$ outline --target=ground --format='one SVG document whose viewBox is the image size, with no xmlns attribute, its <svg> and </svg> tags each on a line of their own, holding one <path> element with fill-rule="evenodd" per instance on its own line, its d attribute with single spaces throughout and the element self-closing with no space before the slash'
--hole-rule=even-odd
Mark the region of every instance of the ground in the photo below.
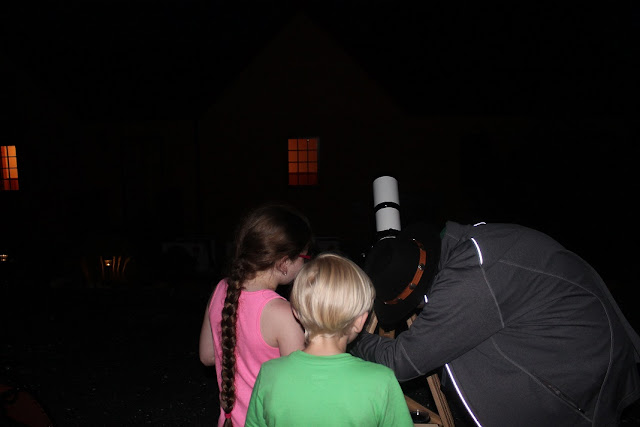
<svg viewBox="0 0 640 427">
<path fill-rule="evenodd" d="M 217 388 L 213 369 L 203 367 L 198 358 L 199 331 L 208 295 L 202 292 L 182 291 L 175 289 L 120 290 L 106 289 L 50 290 L 43 293 L 21 295 L 21 301 L 14 300 L 3 311 L 3 333 L 8 336 L 2 342 L 2 380 L 26 388 L 40 401 L 56 426 L 72 427 L 101 426 L 214 426 L 218 417 Z"/>
<path fill-rule="evenodd" d="M 30 392 L 42 405 L 57 427 L 117 426 L 215 426 L 218 415 L 217 388 L 213 369 L 202 366 L 198 357 L 199 328 L 211 287 L 207 283 L 185 287 L 134 289 L 34 289 L 17 292 L 2 291 L 2 327 L 0 384 L 17 385 Z M 434 409 L 425 381 L 418 380 L 403 386 L 406 392 L 416 400 Z M 462 427 L 471 425 L 459 408 L 452 406 L 456 426 Z M 622 425 L 640 425 L 637 411 L 626 416 Z"/>
</svg>

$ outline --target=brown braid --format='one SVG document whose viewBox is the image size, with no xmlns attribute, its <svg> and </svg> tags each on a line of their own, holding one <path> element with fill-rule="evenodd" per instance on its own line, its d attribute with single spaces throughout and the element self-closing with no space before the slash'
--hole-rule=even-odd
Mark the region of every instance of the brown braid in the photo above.
<svg viewBox="0 0 640 427">
<path fill-rule="evenodd" d="M 220 405 L 224 412 L 228 414 L 232 411 L 236 400 L 234 380 L 235 376 L 236 359 L 235 355 L 236 339 L 236 327 L 238 302 L 241 291 L 240 281 L 231 279 L 228 282 L 228 286 L 224 306 L 222 312 L 222 337 L 221 344 L 223 354 L 221 368 L 221 392 Z M 231 418 L 225 419 L 224 427 L 231 427 L 232 423 Z"/>
<path fill-rule="evenodd" d="M 222 337 L 221 341 L 222 351 L 220 397 L 220 405 L 225 414 L 230 414 L 235 405 L 236 397 L 234 384 L 236 369 L 236 329 L 238 306 L 241 291 L 245 282 L 254 278 L 257 272 L 269 270 L 283 255 L 295 260 L 304 249 L 310 250 L 313 244 L 313 238 L 308 220 L 303 216 L 291 208 L 277 205 L 265 205 L 249 214 L 236 233 L 235 252 L 227 282 L 228 286 L 221 320 Z M 232 427 L 232 420 L 226 417 L 223 427 Z"/>
</svg>

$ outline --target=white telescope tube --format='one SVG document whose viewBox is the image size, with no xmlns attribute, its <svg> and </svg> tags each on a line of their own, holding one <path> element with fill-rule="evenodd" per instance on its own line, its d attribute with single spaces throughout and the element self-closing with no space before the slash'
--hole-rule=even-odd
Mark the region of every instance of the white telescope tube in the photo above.
<svg viewBox="0 0 640 427">
<path fill-rule="evenodd" d="M 386 235 L 381 238 L 394 237 L 401 230 L 400 219 L 399 206 L 398 183 L 396 179 L 390 176 L 383 176 L 376 178 L 373 182 L 374 204 L 376 223 L 376 231 L 379 233 L 384 232 Z"/>
</svg>

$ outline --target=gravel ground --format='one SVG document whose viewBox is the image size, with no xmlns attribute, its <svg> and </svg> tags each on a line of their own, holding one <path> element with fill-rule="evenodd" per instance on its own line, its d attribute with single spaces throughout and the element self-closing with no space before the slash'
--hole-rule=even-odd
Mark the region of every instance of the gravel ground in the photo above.
<svg viewBox="0 0 640 427">
<path fill-rule="evenodd" d="M 200 325 L 210 289 L 208 284 L 198 284 L 181 289 L 59 289 L 33 290 L 19 294 L 3 291 L 0 304 L 2 327 L 0 384 L 18 385 L 31 392 L 42 405 L 56 427 L 119 426 L 215 426 L 218 415 L 217 390 L 214 370 L 201 365 L 197 353 Z M 408 395 L 431 409 L 435 408 L 424 378 L 402 385 Z M 472 425 L 464 412 L 449 400 L 456 425 L 463 427 Z M 640 425 L 639 410 L 634 408 L 625 415 L 622 425 Z"/>
</svg>

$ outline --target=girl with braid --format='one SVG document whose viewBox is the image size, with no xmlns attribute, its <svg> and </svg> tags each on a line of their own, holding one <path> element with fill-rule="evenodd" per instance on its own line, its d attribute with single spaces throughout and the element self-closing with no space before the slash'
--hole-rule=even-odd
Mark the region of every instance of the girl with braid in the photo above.
<svg viewBox="0 0 640 427">
<path fill-rule="evenodd" d="M 313 236 L 308 220 L 293 208 L 281 205 L 264 205 L 249 213 L 237 230 L 235 240 L 235 251 L 228 276 L 219 282 L 212 294 L 206 310 L 201 330 L 199 350 L 200 359 L 204 365 L 216 367 L 221 412 L 218 425 L 226 427 L 233 426 L 244 426 L 247 409 L 255 381 L 262 363 L 268 360 L 289 354 L 304 347 L 304 332 L 293 316 L 289 302 L 275 291 L 278 285 L 291 283 L 301 269 L 313 243 Z"/>
</svg>

